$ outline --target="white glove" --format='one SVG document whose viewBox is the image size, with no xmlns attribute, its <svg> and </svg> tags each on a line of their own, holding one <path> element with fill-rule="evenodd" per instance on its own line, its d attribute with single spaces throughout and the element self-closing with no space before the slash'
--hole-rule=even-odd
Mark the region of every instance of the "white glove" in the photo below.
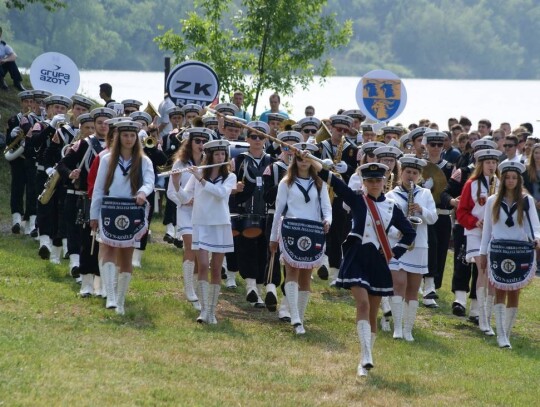
<svg viewBox="0 0 540 407">
<path fill-rule="evenodd" d="M 57 114 L 59 115 L 55 115 L 51 121 L 50 125 L 52 126 L 50 127 L 56 128 L 57 124 L 65 121 L 65 115 L 61 114 Z"/>
<path fill-rule="evenodd" d="M 45 171 L 47 175 L 47 176 L 51 176 L 51 175 L 55 170 L 54 168 L 50 167 L 48 169 L 47 167 Z"/>
<path fill-rule="evenodd" d="M 323 166 L 323 168 L 327 169 L 333 166 L 333 161 L 330 159 L 324 159 L 322 164 Z"/>
<path fill-rule="evenodd" d="M 334 165 L 336 171 L 341 174 L 347 172 L 348 167 L 346 163 L 342 161 Z"/>
<path fill-rule="evenodd" d="M 429 189 L 431 189 L 434 185 L 434 183 L 433 178 L 428 178 L 430 179 L 425 180 L 423 187 Z"/>
</svg>

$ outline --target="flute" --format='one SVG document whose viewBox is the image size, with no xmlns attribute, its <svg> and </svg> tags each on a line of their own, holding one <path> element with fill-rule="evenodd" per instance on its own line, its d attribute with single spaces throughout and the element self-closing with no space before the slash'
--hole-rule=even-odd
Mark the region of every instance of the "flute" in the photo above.
<svg viewBox="0 0 540 407">
<path fill-rule="evenodd" d="M 184 168 L 176 169 L 165 172 L 158 174 L 158 177 L 168 176 L 185 172 L 186 172 L 192 167 L 188 167 Z M 226 161 L 228 162 L 219 163 L 215 164 L 198 166 L 195 168 L 200 169 L 201 169 L 217 167 L 224 165 L 230 164 L 230 162 Z"/>
</svg>

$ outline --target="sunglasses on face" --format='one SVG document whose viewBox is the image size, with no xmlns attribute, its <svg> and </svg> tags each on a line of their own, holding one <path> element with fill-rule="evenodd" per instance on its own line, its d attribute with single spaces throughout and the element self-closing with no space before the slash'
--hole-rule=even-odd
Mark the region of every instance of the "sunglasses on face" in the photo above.
<svg viewBox="0 0 540 407">
<path fill-rule="evenodd" d="M 511 148 L 516 147 L 516 144 L 504 144 L 503 147 L 507 148 Z"/>
<path fill-rule="evenodd" d="M 314 134 L 318 131 L 315 129 L 303 129 L 302 132 L 308 134 Z"/>
<path fill-rule="evenodd" d="M 444 143 L 429 143 L 429 146 L 432 147 L 437 147 L 442 148 L 443 144 Z"/>
<path fill-rule="evenodd" d="M 263 140 L 266 138 L 260 135 L 252 134 L 247 136 L 252 140 L 255 140 L 260 139 L 258 140 Z"/>
<path fill-rule="evenodd" d="M 335 130 L 340 133 L 348 132 L 350 130 L 346 128 L 335 127 Z"/>
<path fill-rule="evenodd" d="M 198 145 L 200 144 L 202 144 L 206 141 L 204 139 L 196 138 L 195 139 L 194 137 L 193 142 Z"/>
</svg>

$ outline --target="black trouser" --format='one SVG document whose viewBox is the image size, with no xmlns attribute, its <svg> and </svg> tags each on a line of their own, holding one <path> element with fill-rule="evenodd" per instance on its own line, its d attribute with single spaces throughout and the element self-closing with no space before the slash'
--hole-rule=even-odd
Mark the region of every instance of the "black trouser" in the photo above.
<svg viewBox="0 0 540 407">
<path fill-rule="evenodd" d="M 329 231 L 326 237 L 326 253 L 328 257 L 330 267 L 339 269 L 342 259 L 342 251 L 341 246 L 350 231 L 351 227 L 350 217 L 349 216 L 343 207 L 343 201 L 336 196 L 332 204 L 332 223 Z"/>
<path fill-rule="evenodd" d="M 264 284 L 268 283 L 268 274 L 269 272 L 271 255 L 268 244 L 270 240 L 271 231 L 274 215 L 269 213 L 266 218 L 266 225 L 265 234 L 267 245 L 267 264 L 265 268 Z M 279 245 L 274 257 L 273 264 L 272 277 L 270 283 L 278 286 L 282 283 L 281 274 L 281 267 L 279 259 L 280 257 Z"/>
<path fill-rule="evenodd" d="M 166 192 L 164 195 L 166 199 L 164 212 L 163 217 L 163 225 L 173 224 L 175 226 L 177 225 L 177 221 L 176 217 L 177 213 L 177 207 L 175 203 L 168 198 Z M 168 189 L 169 177 L 166 178 L 165 185 L 165 192 Z"/>
<path fill-rule="evenodd" d="M 0 65 L 0 78 L 4 78 L 7 73 L 9 73 L 14 83 L 18 83 L 22 82 L 22 77 L 15 61 L 9 61 L 11 62 L 6 62 Z"/>
<path fill-rule="evenodd" d="M 37 212 L 36 225 L 39 230 L 39 234 L 49 236 L 52 240 L 56 233 L 58 223 L 54 214 L 53 207 L 55 206 L 56 194 L 53 195 L 47 204 L 37 203 Z M 36 191 L 42 192 L 48 177 L 45 171 L 38 170 L 36 176 Z"/>
<path fill-rule="evenodd" d="M 238 272 L 239 270 L 238 260 L 237 255 L 238 241 L 238 237 L 234 237 L 233 239 L 234 243 L 234 251 L 225 253 L 225 256 L 227 264 L 227 270 L 231 272 Z"/>
<path fill-rule="evenodd" d="M 151 194 L 147 196 L 147 200 L 149 204 L 148 226 L 148 230 L 147 231 L 141 239 L 140 244 L 139 250 L 145 250 L 148 242 L 148 238 L 150 229 L 150 225 L 153 217 L 155 192 L 152 192 Z"/>
<path fill-rule="evenodd" d="M 52 237 L 53 245 L 58 247 L 62 245 L 62 240 L 67 237 L 67 230 L 66 217 L 64 213 L 64 206 L 66 195 L 66 188 L 61 185 L 57 187 L 52 199 L 53 203 L 52 212 L 53 217 L 56 227 L 55 233 Z"/>
<path fill-rule="evenodd" d="M 466 245 L 466 237 L 464 234 L 464 227 L 456 223 L 453 228 L 454 248 L 454 271 L 452 281 L 452 292 L 461 291 L 470 292 L 469 298 L 476 299 L 476 282 L 478 275 L 478 271 L 475 263 L 468 263 L 465 261 Z"/>
<path fill-rule="evenodd" d="M 67 239 L 68 249 L 69 254 L 79 254 L 81 245 L 81 230 L 80 225 L 76 224 L 79 208 L 81 204 L 79 201 L 84 197 L 71 193 L 67 193 L 65 198 L 64 205 L 63 217 L 65 220 L 65 231 Z"/>
<path fill-rule="evenodd" d="M 25 158 L 17 158 L 10 162 L 11 172 L 11 190 L 10 203 L 11 213 L 18 213 L 24 216 L 24 194 L 27 182 L 26 184 Z"/>
<path fill-rule="evenodd" d="M 25 171 L 27 183 L 26 184 L 26 210 L 24 216 L 24 220 L 29 220 L 30 216 L 36 215 L 37 211 L 37 203 L 36 184 L 35 179 L 36 181 L 37 170 L 35 164 L 35 160 L 29 159 L 25 159 L 24 164 Z"/>
<path fill-rule="evenodd" d="M 237 245 L 235 245 L 235 250 L 237 257 L 240 274 L 244 279 L 250 278 L 255 279 L 257 284 L 265 284 L 265 272 L 267 261 L 267 248 L 268 244 L 265 234 L 265 227 L 259 237 L 250 239 L 241 235 L 237 237 Z"/>
<path fill-rule="evenodd" d="M 428 253 L 428 274 L 424 275 L 424 277 L 434 277 L 436 290 L 441 287 L 444 274 L 444 271 L 451 233 L 451 220 L 450 215 L 439 215 L 437 222 L 433 225 L 428 225 L 428 242 L 429 246 Z"/>
<path fill-rule="evenodd" d="M 93 254 L 91 253 L 92 249 L 92 241 L 91 230 L 88 224 L 85 224 L 85 227 L 80 226 L 81 243 L 80 250 L 80 262 L 79 271 L 81 275 L 88 274 L 100 275 L 98 260 L 99 248 L 99 243 L 96 242 L 94 243 Z"/>
</svg>

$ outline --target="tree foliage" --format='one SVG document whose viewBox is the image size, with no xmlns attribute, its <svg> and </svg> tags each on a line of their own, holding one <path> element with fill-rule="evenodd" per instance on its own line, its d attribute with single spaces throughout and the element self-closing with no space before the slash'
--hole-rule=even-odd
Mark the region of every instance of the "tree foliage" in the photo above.
<svg viewBox="0 0 540 407">
<path fill-rule="evenodd" d="M 28 5 L 35 4 L 41 4 L 45 9 L 49 11 L 53 11 L 62 8 L 66 6 L 65 2 L 61 0 L 5 0 L 6 7 L 10 9 L 15 9 L 24 10 Z"/>
<path fill-rule="evenodd" d="M 199 13 L 190 13 L 186 19 L 180 21 L 181 33 L 177 34 L 171 29 L 155 39 L 162 49 L 172 50 L 178 61 L 185 59 L 193 59 L 208 63 L 214 68 L 221 82 L 224 93 L 230 95 L 236 88 L 245 92 L 247 104 L 252 105 L 255 114 L 259 96 L 264 89 L 273 89 L 284 94 L 291 94 L 297 84 L 306 87 L 312 82 L 315 74 L 323 78 L 335 72 L 331 62 L 326 55 L 327 50 L 341 47 L 347 44 L 352 33 L 352 24 L 349 20 L 338 24 L 334 14 L 323 12 L 326 0 L 278 0 L 271 2 L 260 0 L 242 0 L 240 7 L 234 8 L 229 0 L 198 0 L 196 3 Z"/>
</svg>

